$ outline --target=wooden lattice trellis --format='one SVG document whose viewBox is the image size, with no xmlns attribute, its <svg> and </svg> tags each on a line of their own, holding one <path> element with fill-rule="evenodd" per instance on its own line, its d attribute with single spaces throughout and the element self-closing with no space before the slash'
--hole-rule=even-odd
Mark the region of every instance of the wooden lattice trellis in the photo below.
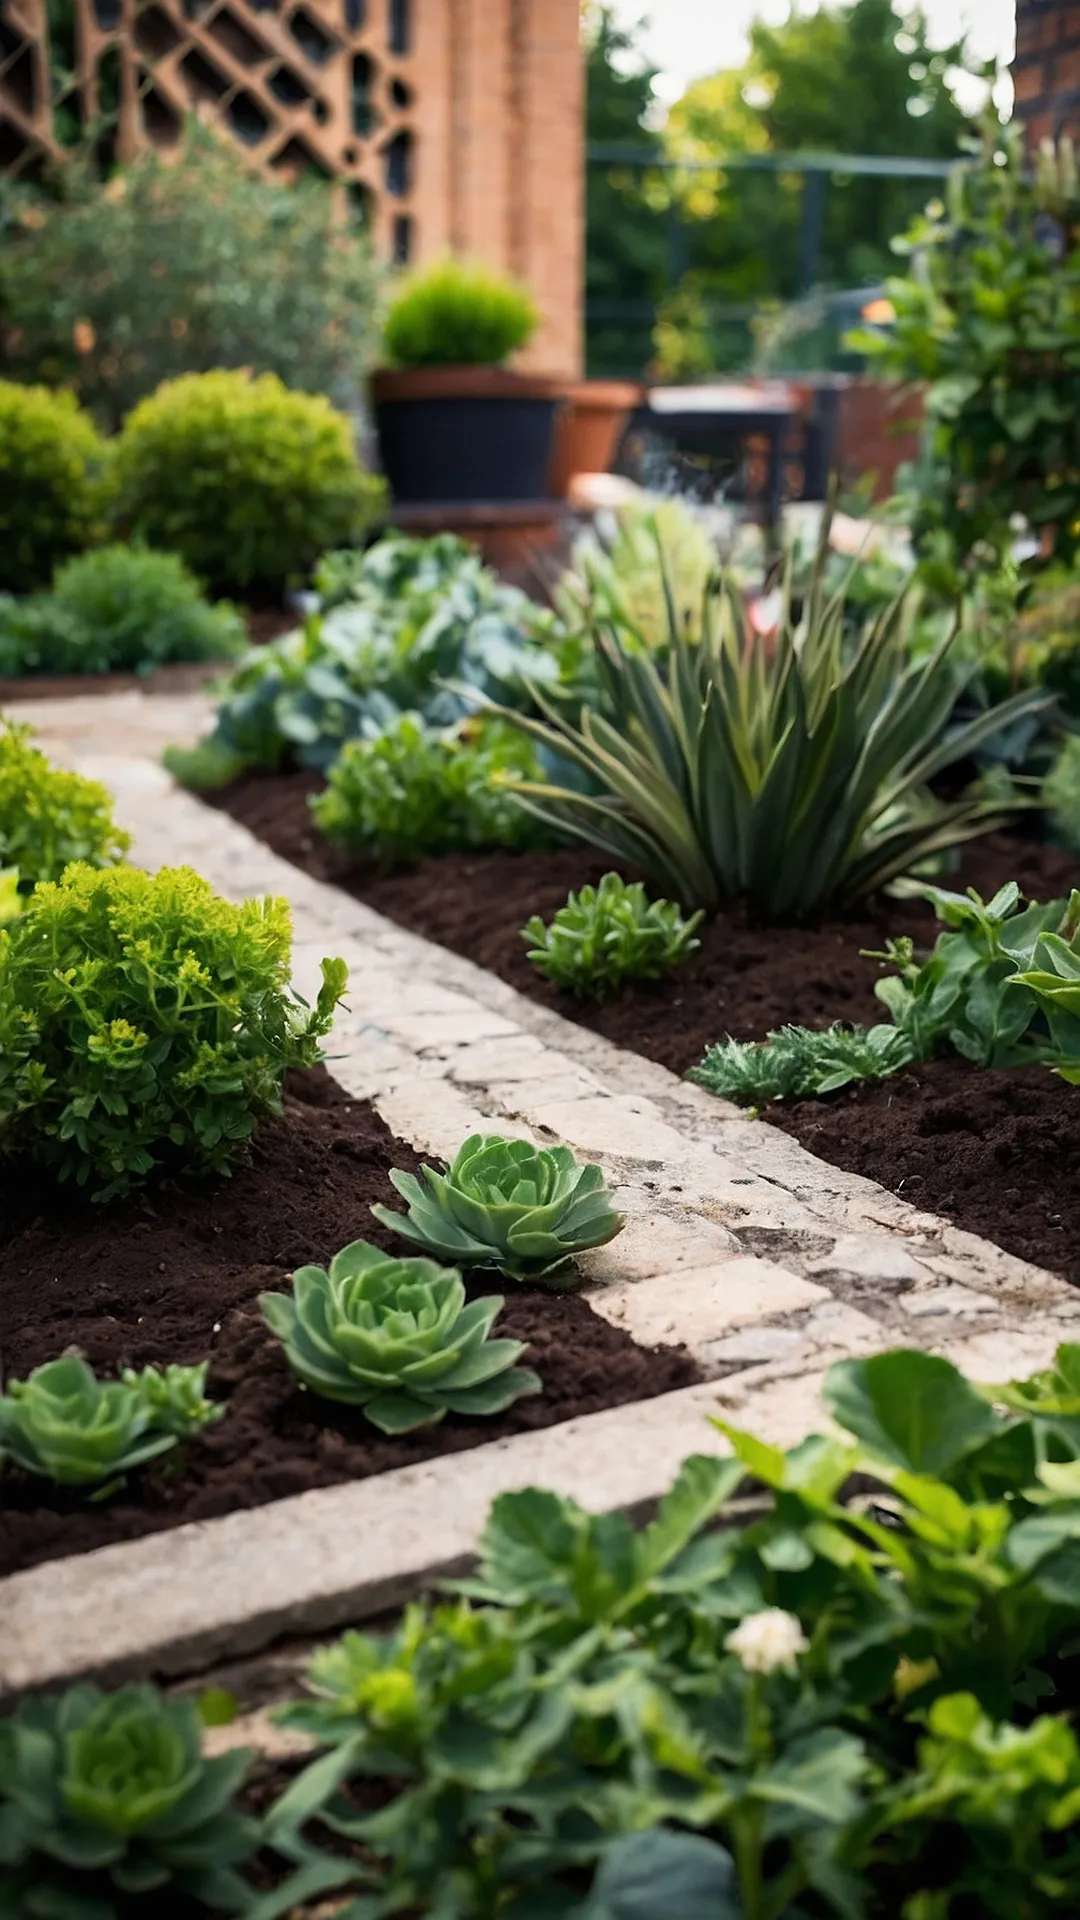
<svg viewBox="0 0 1080 1920">
<path fill-rule="evenodd" d="M 125 158 L 148 143 L 163 151 L 180 147 L 185 121 L 194 113 L 220 127 L 265 170 L 291 173 L 312 170 L 343 184 L 369 220 L 378 246 L 400 261 L 410 257 L 413 224 L 415 84 L 412 71 L 409 0 L 0 0 L 0 172 L 26 176 L 60 153 L 73 132 L 112 119 L 117 153 Z"/>
</svg>

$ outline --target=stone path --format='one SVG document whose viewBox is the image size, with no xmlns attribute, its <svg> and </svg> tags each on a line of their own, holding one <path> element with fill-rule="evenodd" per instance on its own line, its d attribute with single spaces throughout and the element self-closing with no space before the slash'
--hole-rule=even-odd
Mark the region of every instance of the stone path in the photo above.
<svg viewBox="0 0 1080 1920">
<path fill-rule="evenodd" d="M 283 893 L 295 910 L 297 986 L 310 994 L 323 953 L 342 954 L 351 969 L 348 1002 L 332 1039 L 332 1072 L 353 1096 L 370 1098 L 395 1133 L 434 1155 L 450 1155 L 469 1132 L 485 1128 L 568 1144 L 602 1163 L 628 1224 L 622 1236 L 586 1260 L 590 1304 L 644 1342 L 685 1341 L 708 1375 L 708 1384 L 351 1487 L 330 1489 L 169 1536 L 169 1592 L 160 1577 L 161 1537 L 25 1574 L 0 1585 L 0 1607 L 24 1644 L 13 1654 L 0 1644 L 0 1685 L 19 1686 L 57 1660 L 120 1671 L 140 1656 L 129 1649 L 132 1587 L 159 1609 L 145 1652 L 175 1667 L 294 1629 L 383 1608 L 436 1569 L 464 1560 L 494 1490 L 531 1481 L 558 1486 L 597 1508 L 653 1499 L 685 1454 L 723 1444 L 704 1418 L 711 1411 L 789 1445 L 818 1422 L 821 1373 L 836 1358 L 898 1344 L 927 1346 L 989 1381 L 1023 1374 L 1047 1363 L 1060 1340 L 1077 1337 L 1080 1295 L 1060 1280 L 910 1205 L 867 1180 L 824 1165 L 786 1135 L 529 1001 L 481 969 L 411 934 L 275 856 L 239 825 L 175 788 L 158 764 L 162 745 L 200 733 L 209 709 L 203 697 L 126 694 L 18 705 L 50 755 L 108 783 L 142 865 L 192 864 L 226 895 Z M 90 1572 L 98 1583 L 92 1620 L 78 1628 L 75 1602 Z M 247 1601 L 214 1568 L 235 1566 Z M 128 1614 L 113 1633 L 105 1626 L 120 1608 Z"/>
</svg>

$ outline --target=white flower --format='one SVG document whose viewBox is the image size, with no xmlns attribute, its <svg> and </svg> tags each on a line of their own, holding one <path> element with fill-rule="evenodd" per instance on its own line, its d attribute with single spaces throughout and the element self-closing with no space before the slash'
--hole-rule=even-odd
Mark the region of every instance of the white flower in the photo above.
<svg viewBox="0 0 1080 1920">
<path fill-rule="evenodd" d="M 770 1608 L 746 1617 L 736 1629 L 726 1637 L 725 1644 L 749 1673 L 767 1674 L 779 1669 L 793 1671 L 799 1655 L 806 1651 L 808 1643 L 797 1617 L 781 1609 Z"/>
</svg>

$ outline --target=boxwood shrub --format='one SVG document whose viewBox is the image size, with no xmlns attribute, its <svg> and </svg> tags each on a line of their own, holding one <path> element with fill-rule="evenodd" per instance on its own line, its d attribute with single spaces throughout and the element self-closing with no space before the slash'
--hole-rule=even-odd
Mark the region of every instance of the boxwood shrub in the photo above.
<svg viewBox="0 0 1080 1920">
<path fill-rule="evenodd" d="M 22 591 L 46 584 L 55 564 L 103 536 L 108 448 L 91 419 L 69 392 L 0 381 L 0 588 Z"/>
<path fill-rule="evenodd" d="M 364 472 L 357 458 L 351 424 L 324 397 L 289 390 L 271 373 L 253 379 L 243 371 L 220 370 L 168 380 L 133 409 L 116 441 L 115 525 L 123 536 L 176 552 L 213 588 L 275 586 L 303 577 L 322 551 L 358 538 L 378 510 L 384 497 L 381 482 Z"/>
</svg>

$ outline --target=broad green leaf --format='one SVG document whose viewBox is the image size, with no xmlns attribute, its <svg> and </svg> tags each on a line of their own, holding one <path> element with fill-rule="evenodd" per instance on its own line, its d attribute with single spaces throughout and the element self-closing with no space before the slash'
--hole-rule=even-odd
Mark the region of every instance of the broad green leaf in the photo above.
<svg viewBox="0 0 1080 1920">
<path fill-rule="evenodd" d="M 864 1359 L 838 1362 L 825 1379 L 824 1398 L 833 1417 L 877 1458 L 916 1474 L 947 1478 L 967 1456 L 1000 1433 L 1003 1422 L 949 1361 L 917 1350 L 894 1350 Z"/>
<path fill-rule="evenodd" d="M 697 1835 L 660 1828 L 616 1840 L 605 1854 L 594 1881 L 591 1901 L 587 1908 L 588 1920 L 743 1920 L 732 1858 L 723 1848 Z"/>
</svg>

